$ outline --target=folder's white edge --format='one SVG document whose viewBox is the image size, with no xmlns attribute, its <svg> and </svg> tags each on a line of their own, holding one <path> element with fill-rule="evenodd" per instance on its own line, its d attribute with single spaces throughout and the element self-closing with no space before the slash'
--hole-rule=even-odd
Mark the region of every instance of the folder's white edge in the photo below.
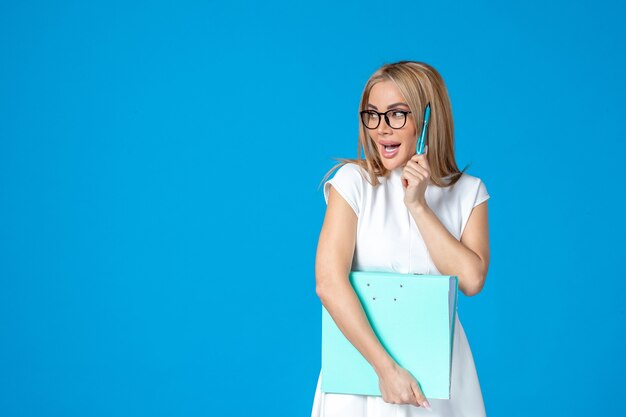
<svg viewBox="0 0 626 417">
<path fill-rule="evenodd" d="M 449 392 L 451 394 L 452 372 L 452 365 L 454 344 L 455 328 L 455 324 L 457 311 L 458 295 L 458 276 L 452 276 L 450 282 L 450 290 L 453 294 L 454 306 L 451 313 L 452 317 L 451 336 L 450 359 L 449 364 L 450 362 Z"/>
</svg>

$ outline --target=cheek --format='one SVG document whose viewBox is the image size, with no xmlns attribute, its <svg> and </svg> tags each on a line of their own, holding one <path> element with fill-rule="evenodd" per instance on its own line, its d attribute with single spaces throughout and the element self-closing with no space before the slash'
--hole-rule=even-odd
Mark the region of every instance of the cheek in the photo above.
<svg viewBox="0 0 626 417">
<path fill-rule="evenodd" d="M 415 137 L 411 137 L 407 142 L 409 148 L 413 150 L 417 149 L 416 148 L 417 143 L 417 139 Z"/>
</svg>

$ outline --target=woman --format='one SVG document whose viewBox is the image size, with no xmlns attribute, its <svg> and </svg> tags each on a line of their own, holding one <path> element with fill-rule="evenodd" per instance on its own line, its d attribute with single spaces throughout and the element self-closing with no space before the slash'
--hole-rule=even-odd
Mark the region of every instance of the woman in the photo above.
<svg viewBox="0 0 626 417">
<path fill-rule="evenodd" d="M 480 179 L 458 170 L 454 155 L 453 123 L 449 98 L 442 77 L 432 66 L 420 62 L 402 61 L 380 67 L 368 80 L 361 98 L 358 157 L 362 149 L 366 159 L 345 159 L 328 173 L 340 166 L 333 178 L 323 184 L 327 208 L 319 239 L 315 265 L 316 291 L 322 303 L 347 338 L 371 365 L 378 376 L 382 396 L 321 393 L 322 371 L 319 376 L 312 411 L 312 417 L 445 416 L 486 416 L 479 381 L 468 341 L 457 314 L 453 350 L 450 400 L 426 399 L 413 376 L 393 360 L 374 334 L 348 278 L 350 271 L 380 271 L 458 276 L 459 290 L 469 297 L 479 293 L 484 285 L 489 263 L 489 249 L 486 187 Z M 416 144 L 424 123 L 424 109 L 430 103 L 430 118 L 427 131 L 425 153 L 416 154 Z"/>
</svg>

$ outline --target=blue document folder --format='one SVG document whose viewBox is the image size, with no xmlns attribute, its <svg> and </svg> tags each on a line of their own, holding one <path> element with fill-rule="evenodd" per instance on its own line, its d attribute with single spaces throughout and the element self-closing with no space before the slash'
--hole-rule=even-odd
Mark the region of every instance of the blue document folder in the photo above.
<svg viewBox="0 0 626 417">
<path fill-rule="evenodd" d="M 407 274 L 383 272 L 351 271 L 349 278 L 375 334 L 392 358 L 414 376 L 426 398 L 449 399 L 454 326 L 457 308 L 458 278 L 454 276 Z M 355 394 L 381 396 L 378 377 L 372 367 L 343 334 L 326 309 L 322 305 L 322 391 L 329 393 Z"/>
</svg>

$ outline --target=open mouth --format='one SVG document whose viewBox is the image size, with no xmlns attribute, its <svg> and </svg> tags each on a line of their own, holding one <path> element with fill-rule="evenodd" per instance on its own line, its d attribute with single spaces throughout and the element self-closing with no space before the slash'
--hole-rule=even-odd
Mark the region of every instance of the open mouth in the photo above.
<svg viewBox="0 0 626 417">
<path fill-rule="evenodd" d="M 398 152 L 399 148 L 402 145 L 399 143 L 391 143 L 389 144 L 380 144 L 381 153 L 383 157 L 387 158 L 391 158 L 395 156 Z"/>
</svg>

